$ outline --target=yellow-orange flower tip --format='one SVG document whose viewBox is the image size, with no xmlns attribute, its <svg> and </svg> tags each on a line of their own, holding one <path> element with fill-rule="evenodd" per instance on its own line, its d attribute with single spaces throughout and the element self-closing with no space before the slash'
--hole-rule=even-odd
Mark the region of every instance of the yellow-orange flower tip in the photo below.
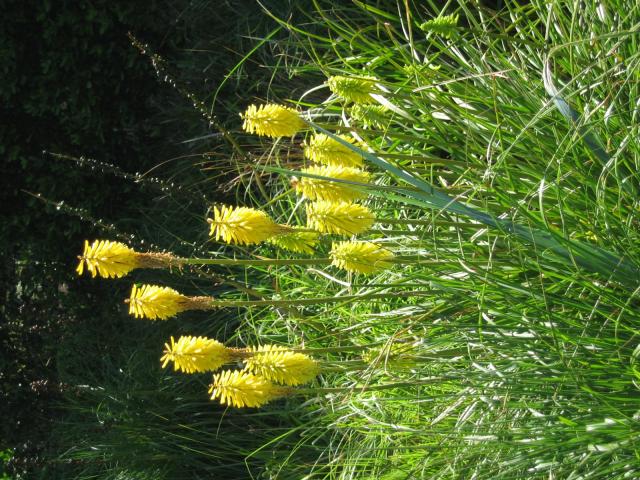
<svg viewBox="0 0 640 480">
<path fill-rule="evenodd" d="M 318 133 L 313 135 L 302 144 L 303 148 L 303 153 L 306 158 L 314 162 L 329 165 L 349 167 L 361 167 L 363 164 L 363 157 L 359 153 L 352 150 L 326 134 Z M 342 135 L 337 135 L 343 140 L 351 144 L 355 145 L 355 141 L 349 137 Z"/>
<path fill-rule="evenodd" d="M 392 252 L 375 243 L 365 242 L 344 241 L 342 242 L 334 242 L 330 253 L 330 257 L 334 266 L 352 273 L 373 274 L 385 269 L 391 267 L 394 256 Z"/>
<path fill-rule="evenodd" d="M 377 89 L 375 83 L 376 79 L 372 77 L 357 77 L 333 76 L 328 78 L 327 83 L 332 93 L 345 100 L 359 104 L 363 104 L 374 103 L 375 101 L 371 96 L 372 93 L 377 93 Z"/>
<path fill-rule="evenodd" d="M 353 235 L 361 233 L 367 230 L 373 225 L 375 218 L 373 214 L 367 207 L 357 204 L 345 202 L 335 203 L 324 201 L 315 202 L 307 204 L 306 210 L 307 216 L 307 224 L 309 228 L 324 233 L 328 233 L 344 235 Z"/>
<path fill-rule="evenodd" d="M 189 308 L 190 299 L 171 288 L 151 285 L 143 285 L 139 287 L 137 285 L 133 285 L 129 301 L 129 313 L 137 318 L 145 317 L 151 319 L 166 319 L 176 315 L 176 314 Z"/>
<path fill-rule="evenodd" d="M 221 239 L 227 243 L 243 244 L 247 245 L 260 243 L 274 236 L 290 231 L 290 227 L 278 224 L 271 219 L 266 213 L 252 208 L 242 207 L 223 206 L 213 208 L 214 218 L 209 220 L 211 225 L 210 230 L 210 236 L 212 236 L 217 240 Z"/>
<path fill-rule="evenodd" d="M 190 373 L 210 371 L 215 371 L 225 364 L 231 361 L 233 357 L 233 351 L 214 339 L 210 339 L 205 337 L 185 336 L 181 336 L 176 343 L 173 335 L 169 343 L 165 343 L 164 355 L 161 358 L 162 368 L 165 368 L 169 362 L 174 362 L 174 371 L 182 371 L 186 373 Z"/>
<path fill-rule="evenodd" d="M 248 349 L 251 353 L 245 359 L 245 370 L 251 372 L 264 378 L 281 384 L 294 386 L 311 382 L 320 372 L 319 364 L 313 358 L 301 353 L 293 352 L 282 346 L 265 345 Z"/>
<path fill-rule="evenodd" d="M 249 407 L 260 407 L 275 399 L 285 395 L 291 391 L 284 387 L 276 386 L 266 379 L 248 372 L 236 370 L 227 370 L 213 375 L 213 382 L 209 388 L 209 392 L 211 400 L 218 399 L 221 404 L 231 406 L 238 408 Z"/>
<path fill-rule="evenodd" d="M 248 132 L 275 138 L 286 136 L 293 136 L 305 127 L 306 123 L 301 119 L 299 115 L 294 109 L 275 104 L 266 104 L 261 106 L 250 105 L 241 117 L 243 120 L 243 129 Z"/>
<path fill-rule="evenodd" d="M 304 176 L 300 180 L 296 182 L 294 187 L 298 193 L 302 194 L 306 198 L 310 200 L 324 200 L 332 202 L 350 202 L 367 197 L 367 193 L 354 187 L 348 183 L 342 182 L 368 183 L 371 177 L 368 172 L 356 168 L 340 166 L 313 166 L 300 170 L 303 173 L 334 179 L 341 181 L 333 181 Z"/>
<path fill-rule="evenodd" d="M 84 271 L 84 265 L 94 278 L 97 274 L 105 278 L 113 278 L 125 276 L 128 273 L 139 266 L 138 254 L 132 249 L 122 243 L 106 240 L 95 240 L 91 245 L 85 240 L 83 255 L 79 257 L 80 262 L 76 269 L 77 272 L 80 276 Z"/>
<path fill-rule="evenodd" d="M 303 254 L 312 254 L 315 252 L 315 248 L 319 240 L 319 233 L 306 231 L 296 231 L 295 229 L 290 232 L 270 238 L 267 242 L 278 247 L 291 252 Z"/>
</svg>

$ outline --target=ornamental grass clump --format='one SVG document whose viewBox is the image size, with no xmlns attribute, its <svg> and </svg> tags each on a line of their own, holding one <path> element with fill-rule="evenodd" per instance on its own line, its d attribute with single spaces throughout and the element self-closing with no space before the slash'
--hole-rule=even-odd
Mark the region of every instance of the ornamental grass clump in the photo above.
<svg viewBox="0 0 640 480">
<path fill-rule="evenodd" d="M 354 273 L 361 273 L 367 275 L 376 273 L 389 268 L 393 265 L 394 256 L 392 252 L 375 243 L 365 242 L 344 241 L 342 242 L 334 242 L 330 254 L 332 264 L 338 268 Z"/>
<path fill-rule="evenodd" d="M 328 78 L 327 83 L 331 92 L 344 100 L 358 104 L 362 104 L 375 103 L 375 99 L 371 97 L 371 93 L 378 93 L 375 83 L 376 79 L 372 77 L 357 77 L 333 76 Z"/>
<path fill-rule="evenodd" d="M 96 240 L 91 244 L 85 239 L 83 255 L 78 257 L 80 261 L 76 269 L 79 275 L 83 275 L 85 264 L 92 277 L 100 276 L 104 278 L 113 278 L 122 277 L 137 268 L 162 268 L 180 264 L 180 260 L 169 254 L 159 253 L 139 253 L 122 243 L 108 240 Z"/>
<path fill-rule="evenodd" d="M 240 351 L 226 347 L 221 343 L 216 340 L 198 336 L 181 336 L 176 343 L 173 335 L 169 343 L 165 343 L 164 354 L 161 359 L 163 369 L 171 362 L 173 362 L 175 371 L 181 371 L 187 373 L 214 371 L 235 359 L 240 358 Z"/>
<path fill-rule="evenodd" d="M 345 202 L 334 203 L 326 201 L 319 201 L 317 202 L 309 203 L 306 208 L 307 220 L 308 227 L 323 233 L 346 235 L 353 235 L 365 232 L 373 225 L 375 218 L 373 214 L 367 207 L 357 204 Z"/>
<path fill-rule="evenodd" d="M 210 225 L 210 235 L 217 240 L 221 239 L 225 242 L 231 244 L 239 244 L 244 245 L 257 244 L 278 235 L 291 232 L 293 229 L 288 226 L 278 224 L 269 217 L 266 213 L 252 208 L 244 207 L 223 206 L 219 208 L 215 206 L 213 210 L 214 215 L 213 219 L 208 219 Z"/>
<path fill-rule="evenodd" d="M 218 400 L 222 405 L 226 405 L 238 408 L 249 407 L 257 408 L 262 406 L 275 399 L 285 396 L 291 392 L 290 388 L 275 385 L 263 377 L 256 375 L 246 371 L 232 370 L 227 370 L 213 375 L 213 380 L 209 390 L 211 400 Z"/>
<path fill-rule="evenodd" d="M 314 379 L 320 372 L 320 368 L 317 362 L 309 356 L 302 353 L 293 352 L 282 346 L 266 345 L 262 346 L 249 348 L 250 355 L 244 361 L 246 366 L 245 370 L 261 376 L 268 380 L 276 382 L 281 384 L 293 386 L 308 383 Z"/>
<path fill-rule="evenodd" d="M 303 148 L 303 153 L 306 158 L 314 162 L 332 166 L 355 167 L 361 167 L 363 164 L 363 159 L 361 155 L 327 135 L 323 133 L 318 133 L 311 136 L 302 144 Z M 349 137 L 342 135 L 337 135 L 343 140 L 351 144 L 355 145 L 355 141 Z"/>
<path fill-rule="evenodd" d="M 323 177 L 327 177 L 327 179 L 322 179 L 304 176 L 298 180 L 292 182 L 296 191 L 305 198 L 313 201 L 318 200 L 324 200 L 332 202 L 350 202 L 368 197 L 367 193 L 354 187 L 348 183 L 337 182 L 330 179 L 332 179 L 363 184 L 369 183 L 371 176 L 368 172 L 356 168 L 340 166 L 313 166 L 301 170 L 302 173 Z"/>
<path fill-rule="evenodd" d="M 210 297 L 190 297 L 183 295 L 171 288 L 152 285 L 143 285 L 139 287 L 134 285 L 128 300 L 129 306 L 129 313 L 137 318 L 161 319 L 163 320 L 174 316 L 178 313 L 188 310 L 211 308 L 211 303 L 213 299 Z"/>
<path fill-rule="evenodd" d="M 250 105 L 241 117 L 243 120 L 243 129 L 247 132 L 274 138 L 286 136 L 293 136 L 305 127 L 305 123 L 294 109 L 275 104 L 258 105 Z"/>
</svg>

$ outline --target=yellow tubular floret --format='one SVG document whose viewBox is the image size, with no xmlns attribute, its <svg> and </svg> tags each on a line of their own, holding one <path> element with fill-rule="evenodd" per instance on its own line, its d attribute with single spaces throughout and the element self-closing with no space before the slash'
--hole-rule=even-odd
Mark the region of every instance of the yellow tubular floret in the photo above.
<svg viewBox="0 0 640 480">
<path fill-rule="evenodd" d="M 391 267 L 394 256 L 390 251 L 375 243 L 363 242 L 344 241 L 333 243 L 330 257 L 334 266 L 352 273 L 372 274 Z"/>
<path fill-rule="evenodd" d="M 303 152 L 305 157 L 314 162 L 329 165 L 351 167 L 359 167 L 363 165 L 363 159 L 361 155 L 327 135 L 322 133 L 318 133 L 313 135 L 303 143 Z M 346 141 L 351 144 L 355 144 L 354 140 L 342 135 L 338 135 L 341 139 Z"/>
<path fill-rule="evenodd" d="M 248 372 L 227 370 L 218 374 L 214 374 L 212 383 L 209 389 L 210 399 L 214 400 L 218 399 L 222 405 L 227 405 L 239 408 L 246 407 L 259 407 L 287 393 L 287 389 L 273 385 L 272 383 L 262 377 L 254 375 Z"/>
<path fill-rule="evenodd" d="M 211 224 L 210 235 L 217 240 L 221 239 L 227 243 L 245 244 L 247 245 L 260 243 L 274 236 L 290 231 L 290 228 L 276 223 L 264 212 L 252 208 L 223 206 L 219 208 L 214 206 L 214 218 L 209 220 Z"/>
<path fill-rule="evenodd" d="M 323 233 L 331 233 L 345 235 L 353 235 L 361 233 L 367 230 L 373 225 L 375 218 L 372 212 L 367 208 L 361 205 L 346 202 L 334 203 L 324 201 L 307 204 L 307 223 L 308 227 Z"/>
<path fill-rule="evenodd" d="M 309 200 L 324 200 L 334 202 L 349 202 L 367 197 L 367 193 L 347 183 L 338 182 L 303 176 L 300 180 L 295 183 L 296 191 Z M 350 167 L 336 166 L 313 166 L 300 171 L 304 173 L 330 178 L 347 182 L 362 183 L 368 183 L 371 177 L 369 173 L 365 171 Z"/>
<path fill-rule="evenodd" d="M 375 101 L 370 94 L 378 92 L 375 85 L 375 78 L 371 77 L 357 77 L 331 76 L 327 82 L 329 88 L 333 93 L 345 100 L 360 104 L 374 103 Z"/>
<path fill-rule="evenodd" d="M 182 311 L 188 309 L 189 303 L 189 298 L 168 287 L 163 287 L 151 285 L 143 285 L 139 287 L 135 284 L 132 289 L 129 301 L 129 313 L 137 318 L 145 317 L 151 319 L 165 319 L 173 316 Z"/>
<path fill-rule="evenodd" d="M 244 121 L 243 128 L 247 132 L 265 136 L 273 137 L 292 136 L 307 126 L 297 112 L 290 108 L 274 104 L 267 104 L 262 106 L 250 105 L 241 117 Z"/>
<path fill-rule="evenodd" d="M 281 346 L 265 345 L 266 346 L 252 347 L 250 356 L 245 359 L 246 366 L 245 370 L 261 376 L 268 380 L 287 385 L 297 385 L 307 383 L 313 380 L 318 374 L 320 370 L 318 363 L 310 357 L 304 354 L 287 350 L 287 348 Z"/>
<path fill-rule="evenodd" d="M 181 371 L 188 373 L 211 371 L 215 371 L 225 364 L 231 361 L 234 356 L 233 350 L 226 347 L 221 343 L 215 340 L 204 337 L 186 336 L 182 336 L 176 341 L 172 336 L 170 343 L 165 344 L 164 355 L 161 357 L 162 367 L 165 368 L 169 362 L 174 362 L 174 371 Z"/>
<path fill-rule="evenodd" d="M 268 242 L 278 247 L 291 252 L 305 254 L 314 254 L 314 248 L 318 243 L 319 239 L 319 235 L 317 232 L 297 231 L 295 229 L 288 233 L 270 238 Z"/>
<path fill-rule="evenodd" d="M 105 240 L 95 240 L 91 245 L 85 240 L 83 255 L 80 257 L 80 262 L 76 270 L 79 275 L 83 274 L 85 264 L 92 277 L 99 275 L 105 278 L 109 278 L 122 277 L 140 265 L 136 252 L 122 243 Z"/>
</svg>

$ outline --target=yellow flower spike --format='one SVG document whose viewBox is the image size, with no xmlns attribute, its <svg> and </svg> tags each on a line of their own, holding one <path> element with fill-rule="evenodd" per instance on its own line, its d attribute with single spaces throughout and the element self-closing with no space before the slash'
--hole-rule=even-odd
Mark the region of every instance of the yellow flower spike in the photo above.
<svg viewBox="0 0 640 480">
<path fill-rule="evenodd" d="M 320 372 L 320 368 L 317 362 L 307 355 L 297 352 L 293 352 L 282 346 L 266 345 L 265 346 L 253 347 L 250 350 L 250 354 L 244 361 L 246 366 L 244 370 L 261 376 L 268 380 L 282 384 L 294 386 L 307 383 L 313 380 Z"/>
<path fill-rule="evenodd" d="M 295 183 L 295 190 L 309 200 L 324 200 L 334 202 L 349 202 L 367 197 L 367 193 L 352 186 L 347 183 L 335 182 L 304 176 Z M 371 177 L 369 173 L 355 168 L 339 166 L 314 166 L 300 170 L 304 173 L 357 183 L 368 183 Z"/>
<path fill-rule="evenodd" d="M 362 242 L 344 241 L 342 242 L 334 242 L 330 253 L 330 257 L 334 266 L 352 273 L 372 274 L 391 267 L 394 256 L 390 251 L 377 244 L 368 242 Z"/>
<path fill-rule="evenodd" d="M 221 208 L 214 207 L 214 218 L 208 220 L 211 224 L 210 235 L 217 240 L 222 239 L 224 242 L 232 244 L 234 243 L 247 245 L 260 243 L 272 237 L 291 231 L 291 227 L 275 223 L 266 213 L 252 208 L 242 207 L 238 207 L 222 206 Z"/>
<path fill-rule="evenodd" d="M 258 105 L 250 105 L 241 117 L 244 121 L 243 128 L 247 132 L 270 137 L 294 136 L 298 132 L 303 129 L 306 125 L 297 112 L 293 109 L 275 104 Z"/>
<path fill-rule="evenodd" d="M 376 79 L 372 77 L 355 77 L 333 76 L 328 78 L 327 83 L 331 92 L 345 100 L 360 104 L 374 103 L 376 101 L 369 95 L 372 93 L 378 93 L 375 84 Z"/>
<path fill-rule="evenodd" d="M 375 218 L 372 212 L 367 208 L 361 205 L 346 202 L 334 203 L 323 201 L 317 201 L 319 202 L 309 203 L 306 210 L 308 227 L 323 233 L 332 233 L 346 235 L 353 235 L 361 233 L 367 230 L 373 225 Z"/>
<path fill-rule="evenodd" d="M 139 253 L 130 248 L 123 243 L 105 240 L 96 240 L 91 244 L 85 239 L 83 255 L 79 257 L 80 262 L 76 270 L 79 275 L 83 274 L 85 264 L 92 277 L 99 275 L 105 278 L 122 277 L 135 268 L 161 268 L 181 264 L 183 260 L 166 253 Z"/>
<path fill-rule="evenodd" d="M 267 240 L 267 242 L 285 250 L 296 253 L 307 254 L 314 254 L 314 247 L 318 244 L 319 238 L 318 232 L 298 231 L 294 229 L 289 233 L 287 233 L 273 237 Z"/>
<path fill-rule="evenodd" d="M 349 167 L 359 167 L 363 165 L 363 159 L 361 155 L 353 151 L 327 135 L 322 133 L 318 133 L 313 135 L 306 141 L 302 144 L 304 156 L 308 159 L 314 162 L 329 165 Z M 354 145 L 355 141 L 347 136 L 339 135 L 340 138 Z"/>
<path fill-rule="evenodd" d="M 91 245 L 85 240 L 83 256 L 79 257 L 80 262 L 76 270 L 79 275 L 83 274 L 85 264 L 92 277 L 100 276 L 106 278 L 114 278 L 123 276 L 139 266 L 139 263 L 136 252 L 122 243 L 105 240 L 95 240 Z"/>
<path fill-rule="evenodd" d="M 216 340 L 204 337 L 186 336 L 181 336 L 177 342 L 171 336 L 171 344 L 166 343 L 165 346 L 164 354 L 161 358 L 162 368 L 165 368 L 169 362 L 174 362 L 174 371 L 181 371 L 188 373 L 211 371 L 215 371 L 239 355 L 232 349 L 226 347 L 221 343 Z"/>
<path fill-rule="evenodd" d="M 371 127 L 380 129 L 385 127 L 388 123 L 389 110 L 382 105 L 365 105 L 355 104 L 350 110 L 351 117 L 358 122 L 361 122 L 365 128 Z"/>
<path fill-rule="evenodd" d="M 186 310 L 214 308 L 212 307 L 213 298 L 209 297 L 189 297 L 181 294 L 175 290 L 168 287 L 163 287 L 152 285 L 143 285 L 139 287 L 134 285 L 128 300 L 129 306 L 129 313 L 137 318 L 162 319 L 166 319 Z"/>
<path fill-rule="evenodd" d="M 222 405 L 229 405 L 237 408 L 250 407 L 259 407 L 266 404 L 270 401 L 288 394 L 292 390 L 285 387 L 280 387 L 259 376 L 254 375 L 248 372 L 227 370 L 213 375 L 213 383 L 210 385 L 209 392 L 212 401 L 218 399 Z"/>
</svg>

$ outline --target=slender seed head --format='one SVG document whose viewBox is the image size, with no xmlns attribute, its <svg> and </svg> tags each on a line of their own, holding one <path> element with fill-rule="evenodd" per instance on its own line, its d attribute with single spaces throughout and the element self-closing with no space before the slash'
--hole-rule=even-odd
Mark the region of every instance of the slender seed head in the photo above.
<svg viewBox="0 0 640 480">
<path fill-rule="evenodd" d="M 238 207 L 223 206 L 220 208 L 214 206 L 214 217 L 211 221 L 210 236 L 214 236 L 216 240 L 222 239 L 226 243 L 246 244 L 247 245 L 260 243 L 272 237 L 289 231 L 290 228 L 276 223 L 264 212 L 252 208 L 242 207 Z"/>
<path fill-rule="evenodd" d="M 76 270 L 79 275 L 83 274 L 85 264 L 92 277 L 96 277 L 97 274 L 104 278 L 111 278 L 122 277 L 140 265 L 137 252 L 122 243 L 106 240 L 96 240 L 90 245 L 86 239 L 85 241 L 83 254 L 80 258 L 80 262 Z"/>
<path fill-rule="evenodd" d="M 328 84 L 330 91 L 344 100 L 362 104 L 373 103 L 376 101 L 369 95 L 372 93 L 378 93 L 375 84 L 376 79 L 372 77 L 355 77 L 333 76 L 328 78 Z"/>
<path fill-rule="evenodd" d="M 317 362 L 310 357 L 301 353 L 288 351 L 286 347 L 270 345 L 251 347 L 251 354 L 244 360 L 246 365 L 245 370 L 261 376 L 268 380 L 287 385 L 298 385 L 307 383 L 313 380 L 320 372 L 320 368 Z"/>
<path fill-rule="evenodd" d="M 250 105 L 241 117 L 244 121 L 243 128 L 247 132 L 275 138 L 286 136 L 293 136 L 298 132 L 303 129 L 306 125 L 297 112 L 293 109 L 275 104 L 258 105 Z"/>
<path fill-rule="evenodd" d="M 352 186 L 347 183 L 336 182 L 303 176 L 295 185 L 296 191 L 309 200 L 324 200 L 334 202 L 349 202 L 367 197 L 367 193 Z M 368 172 L 354 168 L 339 166 L 313 166 L 300 170 L 304 173 L 350 182 L 361 183 L 368 183 L 371 177 Z"/>
<path fill-rule="evenodd" d="M 366 274 L 364 275 L 373 274 L 391 267 L 394 256 L 390 251 L 377 244 L 368 242 L 362 242 L 345 241 L 341 242 L 334 242 L 330 254 L 332 261 L 332 265 L 349 272 Z"/>
<path fill-rule="evenodd" d="M 213 383 L 210 385 L 209 392 L 212 401 L 218 399 L 222 405 L 229 405 L 237 408 L 248 407 L 259 407 L 266 404 L 272 400 L 290 393 L 289 389 L 276 386 L 262 377 L 254 375 L 248 372 L 235 370 L 236 371 L 227 370 L 213 375 Z"/>
<path fill-rule="evenodd" d="M 358 153 L 353 151 L 324 133 L 319 133 L 312 136 L 302 144 L 304 156 L 308 159 L 314 162 L 329 165 L 352 167 L 361 167 L 363 163 L 363 157 Z M 339 135 L 340 138 L 350 143 L 355 145 L 355 141 L 347 136 Z"/>
<path fill-rule="evenodd" d="M 166 319 L 190 308 L 190 299 L 171 288 L 151 285 L 143 285 L 140 287 L 133 285 L 129 301 L 129 313 L 137 318 L 145 317 L 151 319 Z"/>
<path fill-rule="evenodd" d="M 287 233 L 273 237 L 267 240 L 268 242 L 278 247 L 291 252 L 305 254 L 313 254 L 315 246 L 318 244 L 319 238 L 319 234 L 315 232 L 297 231 L 293 230 L 289 233 Z"/>
<path fill-rule="evenodd" d="M 171 336 L 171 344 L 165 343 L 164 355 L 161 357 L 162 367 L 165 368 L 169 362 L 174 362 L 174 371 L 181 371 L 188 373 L 211 371 L 216 370 L 233 359 L 233 350 L 226 347 L 221 343 L 215 340 L 204 337 L 186 336 L 181 336 L 177 342 Z"/>
<path fill-rule="evenodd" d="M 373 225 L 375 218 L 373 214 L 368 208 L 361 205 L 347 202 L 333 203 L 325 201 L 319 201 L 307 204 L 307 223 L 308 227 L 323 233 L 332 233 L 344 235 L 353 235 L 361 233 L 367 230 Z"/>
</svg>

